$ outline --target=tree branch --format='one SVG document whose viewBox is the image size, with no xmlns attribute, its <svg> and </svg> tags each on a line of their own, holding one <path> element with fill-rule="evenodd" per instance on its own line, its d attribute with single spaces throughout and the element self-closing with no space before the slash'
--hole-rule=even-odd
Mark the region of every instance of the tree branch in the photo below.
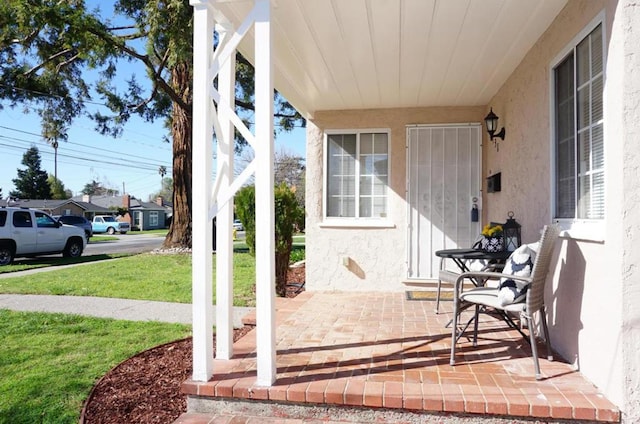
<svg viewBox="0 0 640 424">
<path fill-rule="evenodd" d="M 72 52 L 74 51 L 71 49 L 66 49 L 64 50 L 59 52 L 51 56 L 41 63 L 35 66 L 23 74 L 23 75 L 28 77 L 42 68 L 47 64 L 52 61 L 59 57 Z M 77 56 L 74 56 L 73 60 L 67 62 L 69 63 L 79 56 L 75 55 Z"/>
<path fill-rule="evenodd" d="M 235 105 L 247 110 L 250 110 L 255 112 L 255 105 L 252 103 L 244 101 L 240 99 L 236 98 L 235 103 Z M 281 118 L 286 118 L 295 119 L 299 117 L 296 113 L 291 114 L 277 113 L 278 112 L 274 113 L 274 117 Z"/>
<path fill-rule="evenodd" d="M 107 37 L 104 33 L 96 31 L 92 29 L 88 29 L 89 32 L 118 49 L 130 56 L 139 60 L 149 69 L 153 71 L 156 76 L 155 82 L 157 82 L 159 88 L 160 88 L 170 97 L 172 101 L 178 104 L 184 111 L 190 111 L 190 107 L 182 99 L 163 78 L 160 77 L 148 55 L 143 55 L 130 48 L 123 43 L 119 41 L 119 37 L 116 36 L 112 37 Z M 165 54 L 168 54 L 168 50 Z"/>
<path fill-rule="evenodd" d="M 75 54 L 75 55 L 71 57 L 71 58 L 60 63 L 56 66 L 56 70 L 58 71 L 65 66 L 66 66 L 75 61 L 79 56 L 79 54 Z"/>
</svg>

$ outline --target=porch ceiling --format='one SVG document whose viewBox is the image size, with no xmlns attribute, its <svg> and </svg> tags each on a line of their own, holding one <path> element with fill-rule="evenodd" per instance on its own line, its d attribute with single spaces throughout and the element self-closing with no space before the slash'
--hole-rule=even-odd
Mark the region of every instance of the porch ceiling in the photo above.
<svg viewBox="0 0 640 424">
<path fill-rule="evenodd" d="M 303 114 L 311 117 L 314 111 L 371 108 L 437 106 L 463 106 L 486 105 L 564 6 L 568 0 L 301 0 L 272 0 L 274 82 L 277 89 Z M 237 28 L 254 2 L 230 0 L 214 4 Z M 240 48 L 243 55 L 253 62 L 253 36 L 246 37 Z"/>
</svg>

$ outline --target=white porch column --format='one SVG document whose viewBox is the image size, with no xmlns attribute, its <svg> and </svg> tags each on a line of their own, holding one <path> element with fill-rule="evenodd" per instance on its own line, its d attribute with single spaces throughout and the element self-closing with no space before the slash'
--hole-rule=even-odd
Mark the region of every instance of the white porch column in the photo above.
<svg viewBox="0 0 640 424">
<path fill-rule="evenodd" d="M 211 93 L 212 81 L 209 72 L 213 49 L 213 19 L 208 0 L 191 0 L 190 4 L 194 6 L 193 95 L 192 129 L 193 133 L 192 161 L 193 165 L 192 191 L 192 299 L 193 321 L 192 325 L 193 337 L 193 372 L 192 377 L 194 381 L 208 381 L 213 373 L 213 339 L 212 272 L 212 222 L 209 216 L 212 181 L 212 149 L 213 129 L 211 116 L 212 106 Z"/>
<path fill-rule="evenodd" d="M 235 49 L 222 66 L 218 75 L 218 88 L 220 95 L 220 104 L 226 104 L 230 108 L 219 107 L 218 112 L 221 134 L 217 134 L 217 177 L 220 181 L 220 186 L 226 189 L 218 192 L 217 205 L 222 205 L 217 214 L 216 271 L 216 359 L 230 359 L 233 354 L 233 229 L 234 204 L 233 198 L 226 202 L 221 196 L 221 192 L 226 192 L 233 181 L 234 171 L 234 129 L 228 111 L 233 111 L 235 103 L 235 66 L 236 54 Z M 231 24 L 216 24 L 216 30 L 221 40 L 232 36 L 233 30 Z"/>
<path fill-rule="evenodd" d="M 272 74 L 271 53 L 272 48 L 269 0 L 256 0 L 255 43 L 255 156 L 257 163 L 255 175 L 255 192 L 256 210 L 261 212 L 256 217 L 256 272 L 257 368 L 257 385 L 270 386 L 276 381 L 275 325 L 275 293 L 274 186 L 273 161 L 274 152 L 273 139 L 273 98 L 274 94 Z"/>
</svg>

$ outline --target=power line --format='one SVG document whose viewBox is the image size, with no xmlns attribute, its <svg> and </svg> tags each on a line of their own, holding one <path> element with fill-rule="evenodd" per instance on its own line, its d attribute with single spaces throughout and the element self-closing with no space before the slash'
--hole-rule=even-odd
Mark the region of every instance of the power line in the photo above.
<svg viewBox="0 0 640 424">
<path fill-rule="evenodd" d="M 114 153 L 112 150 L 104 149 L 97 147 L 85 145 L 68 141 L 67 141 L 59 146 L 66 145 L 74 145 L 79 146 L 84 148 L 93 149 L 110 153 Z M 41 137 L 39 134 L 34 133 L 22 130 L 20 130 L 0 125 L 0 128 L 2 128 L 30 135 Z M 138 158 L 141 159 L 148 160 L 148 157 L 139 156 L 131 154 L 127 154 L 128 157 Z M 27 142 L 29 140 L 23 140 L 15 138 L 11 138 L 17 141 L 23 141 Z M 10 138 L 5 136 L 0 135 L 0 138 Z M 37 143 L 42 143 L 44 142 L 34 141 L 32 142 Z M 85 153 L 84 151 L 79 153 Z M 44 143 L 45 144 L 49 145 L 48 143 Z M 165 164 L 168 162 L 164 162 Z"/>
<path fill-rule="evenodd" d="M 124 136 L 119 138 L 138 144 L 148 147 L 165 151 L 171 152 L 173 150 L 170 148 L 164 148 L 163 146 L 150 144 L 141 142 L 138 140 Z M 136 130 L 127 129 L 126 132 L 131 133 L 151 139 L 155 139 L 148 134 L 135 131 Z M 90 128 L 86 126 L 82 125 L 78 123 L 73 123 L 74 127 L 84 129 L 89 131 L 96 132 L 95 128 Z M 7 127 L 1 127 L 8 129 L 25 133 L 37 136 L 42 137 L 42 135 Z M 34 113 L 38 112 L 36 108 L 35 108 L 27 104 L 23 105 L 24 109 L 30 110 Z"/>
<path fill-rule="evenodd" d="M 93 164 L 97 163 L 111 165 L 142 170 L 157 171 L 159 166 L 167 162 L 150 163 L 152 162 L 132 161 L 124 158 L 109 156 L 104 156 L 100 159 L 96 158 L 89 158 L 62 153 L 58 153 L 59 157 L 78 160 L 82 163 L 62 162 L 63 163 L 78 165 L 82 165 L 84 161 Z M 44 142 L 37 142 L 12 138 L 4 136 L 0 136 L 0 139 L 25 143 L 48 146 L 50 146 Z M 28 150 L 29 147 L 16 146 L 11 144 L 0 143 L 0 146 L 20 150 L 24 152 Z M 53 153 L 38 150 L 40 153 L 46 155 L 53 155 Z M 89 152 L 75 151 L 76 154 L 88 153 Z M 172 167 L 168 165 L 167 169 L 171 169 Z M 104 160 L 104 158 L 110 159 L 112 160 Z"/>
</svg>

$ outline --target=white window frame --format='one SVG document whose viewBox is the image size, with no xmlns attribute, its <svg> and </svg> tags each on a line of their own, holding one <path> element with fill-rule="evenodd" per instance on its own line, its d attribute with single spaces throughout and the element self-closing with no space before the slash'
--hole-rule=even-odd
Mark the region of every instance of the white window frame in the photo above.
<svg viewBox="0 0 640 424">
<path fill-rule="evenodd" d="M 391 160 L 392 155 L 391 148 L 392 144 L 391 135 L 391 130 L 388 128 L 367 128 L 363 129 L 333 129 L 324 131 L 323 150 L 323 221 L 318 225 L 325 227 L 392 228 L 396 226 L 390 221 L 390 204 Z M 386 198 L 386 212 L 384 217 L 331 217 L 327 216 L 328 201 L 328 168 L 327 164 L 329 143 L 327 138 L 331 135 L 356 135 L 357 139 L 356 150 L 356 156 L 359 158 L 356 161 L 356 191 L 355 195 L 356 201 L 356 213 L 359 213 L 359 197 L 360 163 L 359 159 L 360 155 L 360 135 L 370 133 L 385 133 L 387 136 L 387 175 Z"/>
<path fill-rule="evenodd" d="M 603 120 L 606 126 L 607 109 L 606 100 L 606 71 L 607 57 L 606 22 L 604 9 L 570 41 L 551 62 L 549 66 L 549 76 L 550 132 L 550 153 L 551 173 L 550 207 L 551 220 L 561 228 L 561 237 L 591 241 L 604 242 L 605 236 L 605 221 L 607 216 L 606 189 L 607 160 L 606 128 L 604 134 L 604 149 L 605 161 L 604 165 L 605 185 L 605 203 L 604 219 L 599 219 L 559 218 L 555 218 L 556 206 L 557 171 L 556 164 L 556 127 L 555 118 L 556 114 L 555 101 L 555 68 L 573 52 L 581 41 L 585 39 L 599 24 L 602 29 L 603 72 L 605 79 L 603 90 Z M 575 142 L 577 145 L 577 132 Z"/>
<path fill-rule="evenodd" d="M 157 211 L 150 211 L 149 214 L 149 223 L 150 227 L 157 227 L 159 224 L 159 212 Z"/>
</svg>

